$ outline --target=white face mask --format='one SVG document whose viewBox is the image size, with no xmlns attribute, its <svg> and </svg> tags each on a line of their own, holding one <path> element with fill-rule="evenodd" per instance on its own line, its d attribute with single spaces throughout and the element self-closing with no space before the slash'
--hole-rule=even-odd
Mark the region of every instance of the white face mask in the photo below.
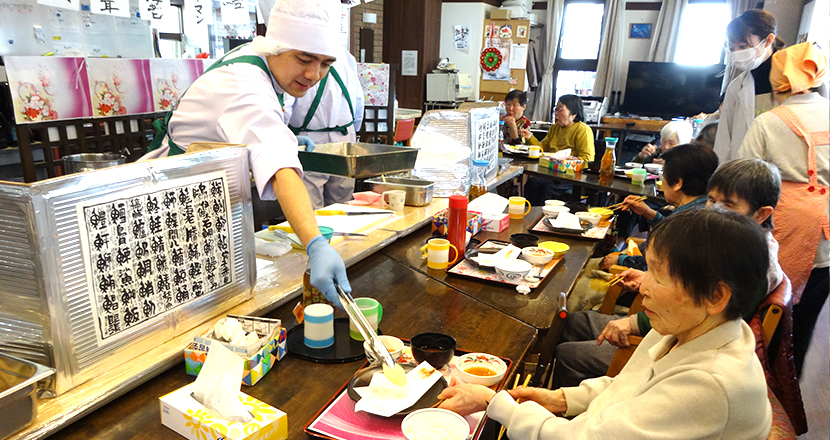
<svg viewBox="0 0 830 440">
<path fill-rule="evenodd" d="M 762 46 L 766 41 L 762 41 L 754 47 L 728 52 L 727 59 L 728 64 L 741 71 L 750 71 L 761 65 L 768 57 L 766 52 L 771 52 L 771 45 L 764 48 L 762 53 L 758 54 L 758 48 Z"/>
</svg>

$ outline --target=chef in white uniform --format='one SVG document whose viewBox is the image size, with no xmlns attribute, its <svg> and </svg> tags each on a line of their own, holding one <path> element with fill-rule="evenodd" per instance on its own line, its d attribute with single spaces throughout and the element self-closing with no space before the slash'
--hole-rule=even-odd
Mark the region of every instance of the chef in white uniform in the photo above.
<svg viewBox="0 0 830 440">
<path fill-rule="evenodd" d="M 356 59 L 343 47 L 339 45 L 339 51 L 327 77 L 311 89 L 302 97 L 296 99 L 289 113 L 289 127 L 295 134 L 309 137 L 315 143 L 356 142 L 356 134 L 362 123 L 364 104 L 363 92 L 357 72 Z M 313 207 L 317 209 L 336 203 L 352 200 L 355 183 L 354 179 L 313 172 L 304 172 L 303 180 L 312 202 Z M 309 146 L 305 150 L 309 150 L 313 147 Z"/>
<path fill-rule="evenodd" d="M 341 54 L 337 33 L 341 10 L 340 2 L 332 0 L 277 0 L 270 13 L 267 33 L 225 55 L 190 86 L 172 113 L 165 119 L 167 135 L 159 134 L 142 160 L 180 154 L 193 142 L 221 142 L 247 145 L 250 165 L 261 200 L 278 199 L 285 215 L 295 232 L 306 246 L 311 270 L 311 283 L 336 305 L 341 306 L 334 287 L 335 279 L 346 292 L 351 291 L 342 259 L 320 233 L 308 194 L 302 182 L 302 167 L 298 159 L 298 140 L 285 123 L 284 106 L 291 98 L 301 98 L 327 75 L 330 67 Z"/>
</svg>

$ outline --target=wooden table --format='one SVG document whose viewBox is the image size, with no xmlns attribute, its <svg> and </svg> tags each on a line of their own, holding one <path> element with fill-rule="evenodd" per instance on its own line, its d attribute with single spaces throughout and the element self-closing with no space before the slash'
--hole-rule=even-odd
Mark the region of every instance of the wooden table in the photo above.
<svg viewBox="0 0 830 440">
<path fill-rule="evenodd" d="M 375 254 L 349 269 L 349 275 L 355 296 L 370 296 L 379 300 L 384 307 L 384 315 L 380 327 L 383 332 L 405 338 L 427 331 L 443 332 L 456 337 L 460 349 L 487 352 L 515 360 L 514 367 L 526 355 L 538 334 L 535 329 L 390 258 L 380 254 Z M 161 424 L 158 397 L 193 381 L 194 377 L 186 375 L 183 361 L 103 407 L 66 427 L 51 437 L 57 439 L 82 439 L 97 438 L 115 440 L 138 439 L 182 439 L 179 435 Z M 306 438 L 302 428 L 348 379 L 361 367 L 363 361 L 341 364 L 317 364 L 288 356 L 284 357 L 255 387 L 243 387 L 242 391 L 288 413 L 289 439 Z M 295 323 L 291 310 L 294 302 L 283 305 L 265 316 L 283 319 L 284 326 L 291 328 Z"/>
<path fill-rule="evenodd" d="M 541 241 L 552 240 L 568 244 L 571 248 L 562 261 L 551 271 L 543 282 L 528 295 L 523 295 L 517 292 L 514 286 L 449 274 L 442 270 L 428 269 L 426 260 L 421 259 L 420 249 L 431 236 L 431 226 L 427 226 L 405 237 L 400 238 L 379 252 L 394 259 L 460 291 L 481 302 L 538 329 L 540 333 L 540 353 L 539 367 L 534 375 L 534 383 L 541 377 L 541 373 L 548 367 L 552 357 L 552 347 L 558 337 L 556 325 L 561 319 L 558 313 L 562 307 L 562 294 L 567 295 L 573 287 L 580 272 L 593 252 L 598 242 L 583 239 L 549 235 L 540 235 Z M 481 232 L 474 237 L 483 242 L 489 239 L 495 239 L 508 242 L 512 233 L 528 232 L 528 228 L 541 215 L 541 207 L 533 207 L 523 221 L 511 220 L 508 228 L 501 233 Z"/>
</svg>

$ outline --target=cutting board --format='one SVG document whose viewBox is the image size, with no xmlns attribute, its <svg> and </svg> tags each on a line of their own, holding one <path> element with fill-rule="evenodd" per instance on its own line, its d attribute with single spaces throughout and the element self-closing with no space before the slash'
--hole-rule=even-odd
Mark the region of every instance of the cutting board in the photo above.
<svg viewBox="0 0 830 440">
<path fill-rule="evenodd" d="M 395 213 L 388 213 L 381 209 L 363 206 L 355 206 L 343 204 L 334 204 L 322 209 L 341 210 L 355 212 L 378 211 L 379 215 L 337 216 L 315 216 L 319 226 L 327 226 L 332 228 L 336 232 L 345 232 L 368 233 L 384 224 L 396 220 Z M 332 244 L 338 243 L 347 237 L 335 236 L 329 241 Z M 268 230 L 256 233 L 262 238 L 267 239 Z M 299 243 L 299 238 L 293 232 L 288 235 Z M 281 226 L 290 226 L 287 221 L 279 224 Z M 360 237 L 355 237 L 351 239 L 360 239 Z"/>
</svg>

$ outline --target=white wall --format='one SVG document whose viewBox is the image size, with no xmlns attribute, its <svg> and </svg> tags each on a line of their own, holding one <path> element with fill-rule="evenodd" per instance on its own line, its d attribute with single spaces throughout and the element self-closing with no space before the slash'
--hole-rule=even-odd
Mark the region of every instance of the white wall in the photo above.
<svg viewBox="0 0 830 440">
<path fill-rule="evenodd" d="M 620 35 L 623 39 L 622 43 L 622 59 L 619 70 L 614 81 L 612 90 L 617 90 L 624 91 L 627 75 L 629 61 L 647 61 L 648 56 L 654 36 L 654 28 L 660 11 L 648 10 L 628 10 L 624 12 L 624 21 Z M 629 34 L 630 24 L 652 23 L 652 38 L 648 39 L 632 39 L 628 38 Z"/>
<path fill-rule="evenodd" d="M 801 19 L 803 2 L 799 0 L 765 0 L 764 5 L 764 9 L 775 17 L 777 28 L 777 36 L 783 40 L 787 46 L 795 44 Z M 826 3 L 828 0 L 820 0 Z"/>
<path fill-rule="evenodd" d="M 493 6 L 482 3 L 443 3 L 442 9 L 439 58 L 448 58 L 459 69 L 459 73 L 470 74 L 473 86 L 472 101 L 479 97 L 479 82 L 481 75 L 479 60 L 480 53 L 482 49 L 482 37 L 484 29 L 484 21 Z M 455 25 L 467 25 L 470 30 L 470 46 L 465 50 L 456 50 L 454 46 L 454 29 Z"/>
</svg>

